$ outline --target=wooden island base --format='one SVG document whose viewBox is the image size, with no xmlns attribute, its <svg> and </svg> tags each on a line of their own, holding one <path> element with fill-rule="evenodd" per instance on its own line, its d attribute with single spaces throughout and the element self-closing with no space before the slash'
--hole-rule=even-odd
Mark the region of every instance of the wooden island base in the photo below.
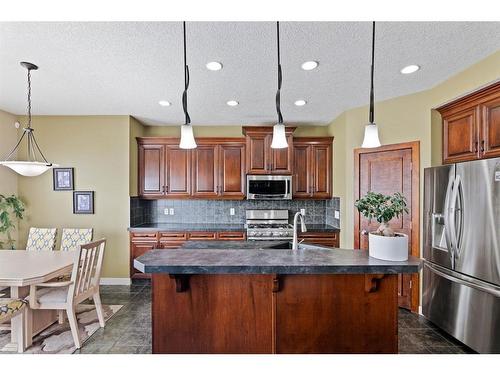
<svg viewBox="0 0 500 375">
<path fill-rule="evenodd" d="M 172 275 L 155 273 L 152 282 L 152 305 L 153 353 L 376 353 L 398 353 L 397 322 L 398 312 L 397 301 L 397 274 L 383 275 L 376 274 L 274 275 L 220 274 Z"/>
</svg>

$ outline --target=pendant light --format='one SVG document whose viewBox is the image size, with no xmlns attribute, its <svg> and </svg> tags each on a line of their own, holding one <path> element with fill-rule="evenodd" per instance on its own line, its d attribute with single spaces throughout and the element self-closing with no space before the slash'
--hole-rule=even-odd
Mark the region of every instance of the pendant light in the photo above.
<svg viewBox="0 0 500 375">
<path fill-rule="evenodd" d="M 369 119 L 369 123 L 365 127 L 364 139 L 361 148 L 373 148 L 381 146 L 378 133 L 378 128 L 374 120 L 374 61 L 375 39 L 375 22 L 373 22 L 372 27 L 372 49 L 371 72 L 371 77 L 370 100 Z"/>
<path fill-rule="evenodd" d="M 279 149 L 288 147 L 287 139 L 286 138 L 285 127 L 283 123 L 283 119 L 280 107 L 280 93 L 282 81 L 282 73 L 280 61 L 280 41 L 279 26 L 279 22 L 277 22 L 277 46 L 278 68 L 278 89 L 276 95 L 276 108 L 278 116 L 278 123 L 273 126 L 273 135 L 272 139 L 271 148 Z"/>
<path fill-rule="evenodd" d="M 184 54 L 184 89 L 182 97 L 182 101 L 183 109 L 185 116 L 185 124 L 181 126 L 181 137 L 179 147 L 182 149 L 193 149 L 197 147 L 196 141 L 195 141 L 192 127 L 190 124 L 190 117 L 187 111 L 187 90 L 189 86 L 189 70 L 188 66 L 186 62 L 186 22 L 183 22 L 183 32 Z"/>
<path fill-rule="evenodd" d="M 27 127 L 23 129 L 23 133 L 15 146 L 0 164 L 9 168 L 10 168 L 20 175 L 31 177 L 40 175 L 52 167 L 58 167 L 58 165 L 48 162 L 38 145 L 34 135 L 34 130 L 31 126 L 32 119 L 31 112 L 31 71 L 39 69 L 37 65 L 27 62 L 21 62 L 20 65 L 27 69 L 28 93 L 27 98 L 28 102 L 27 112 L 28 116 L 28 122 Z M 27 154 L 27 158 L 25 161 L 11 160 L 16 157 L 23 139 L 26 139 L 27 145 L 26 150 Z"/>
</svg>

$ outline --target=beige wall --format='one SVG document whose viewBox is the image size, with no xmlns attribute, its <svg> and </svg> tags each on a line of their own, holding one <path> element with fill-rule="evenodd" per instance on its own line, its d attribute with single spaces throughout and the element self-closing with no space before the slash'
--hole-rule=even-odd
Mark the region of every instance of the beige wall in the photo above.
<svg viewBox="0 0 500 375">
<path fill-rule="evenodd" d="M 102 277 L 129 277 L 129 245 L 127 228 L 129 223 L 129 116 L 88 116 L 82 117 L 60 116 L 38 116 L 32 119 L 38 142 L 49 161 L 56 163 L 63 167 L 74 167 L 75 190 L 93 190 L 95 194 L 95 215 L 75 215 L 72 211 L 72 191 L 53 191 L 52 172 L 49 171 L 38 177 L 19 177 L 18 181 L 20 197 L 27 203 L 27 218 L 20 227 L 20 243 L 24 246 L 27 239 L 27 233 L 30 226 L 58 227 L 58 247 L 62 227 L 94 228 L 94 239 L 105 237 L 107 241 Z"/>
<path fill-rule="evenodd" d="M 441 164 L 441 120 L 438 112 L 432 110 L 441 104 L 463 94 L 500 78 L 500 51 L 487 58 L 429 90 L 376 103 L 375 110 L 375 118 L 378 125 L 380 137 L 382 144 L 391 144 L 419 140 L 420 144 L 421 180 L 421 203 L 423 196 L 423 168 Z M 362 107 L 346 111 L 329 125 L 330 134 L 335 135 L 334 148 L 334 195 L 341 197 L 341 247 L 353 247 L 354 208 L 353 186 L 354 181 L 353 170 L 353 150 L 361 145 L 364 127 L 368 119 L 368 107 Z"/>
<path fill-rule="evenodd" d="M 17 141 L 17 130 L 14 125 L 17 120 L 16 116 L 0 110 L 0 159 L 3 160 L 15 145 Z M 13 194 L 17 195 L 18 191 L 17 174 L 7 167 L 0 166 L 0 195 L 9 196 Z M 10 233 L 13 239 L 17 240 L 17 228 Z"/>
<path fill-rule="evenodd" d="M 129 167 L 130 171 L 129 186 L 129 192 L 130 196 L 138 196 L 138 149 L 136 139 L 136 137 L 141 137 L 145 136 L 146 128 L 138 121 L 135 118 L 131 117 L 129 119 Z"/>
</svg>

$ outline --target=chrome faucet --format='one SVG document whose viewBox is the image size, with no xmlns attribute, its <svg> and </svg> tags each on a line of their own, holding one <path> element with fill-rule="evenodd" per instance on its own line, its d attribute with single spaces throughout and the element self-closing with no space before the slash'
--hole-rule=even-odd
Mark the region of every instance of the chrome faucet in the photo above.
<svg viewBox="0 0 500 375">
<path fill-rule="evenodd" d="M 298 220 L 300 217 L 301 225 L 301 232 L 306 232 L 307 230 L 305 223 L 305 219 L 303 214 L 299 211 L 295 214 L 293 221 L 293 235 L 292 250 L 298 250 L 298 241 L 297 228 Z"/>
</svg>

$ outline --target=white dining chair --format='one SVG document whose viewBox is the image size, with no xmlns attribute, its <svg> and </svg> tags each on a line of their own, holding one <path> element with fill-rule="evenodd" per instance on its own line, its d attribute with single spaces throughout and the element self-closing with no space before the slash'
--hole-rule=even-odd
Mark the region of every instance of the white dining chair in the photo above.
<svg viewBox="0 0 500 375">
<path fill-rule="evenodd" d="M 40 228 L 30 227 L 28 237 L 26 248 L 27 251 L 38 251 L 55 250 L 57 228 Z"/>
<path fill-rule="evenodd" d="M 22 299 L 0 298 L 0 323 L 6 322 L 10 320 L 18 315 L 23 315 L 28 301 Z M 18 346 L 18 352 L 22 353 L 24 349 L 24 324 L 22 324 L 15 341 Z M 24 316 L 21 317 L 24 319 Z"/>
<path fill-rule="evenodd" d="M 77 250 L 79 245 L 88 243 L 92 241 L 93 232 L 93 228 L 63 228 L 62 231 L 61 244 L 60 251 L 72 251 Z"/>
<path fill-rule="evenodd" d="M 81 344 L 76 315 L 76 306 L 91 297 L 95 305 L 99 322 L 101 327 L 105 326 L 104 316 L 99 291 L 99 284 L 106 240 L 102 239 L 97 241 L 79 246 L 75 254 L 74 262 L 70 280 L 44 283 L 30 286 L 29 306 L 33 309 L 39 309 L 62 310 L 66 311 L 72 334 L 76 348 L 80 348 Z"/>
</svg>

